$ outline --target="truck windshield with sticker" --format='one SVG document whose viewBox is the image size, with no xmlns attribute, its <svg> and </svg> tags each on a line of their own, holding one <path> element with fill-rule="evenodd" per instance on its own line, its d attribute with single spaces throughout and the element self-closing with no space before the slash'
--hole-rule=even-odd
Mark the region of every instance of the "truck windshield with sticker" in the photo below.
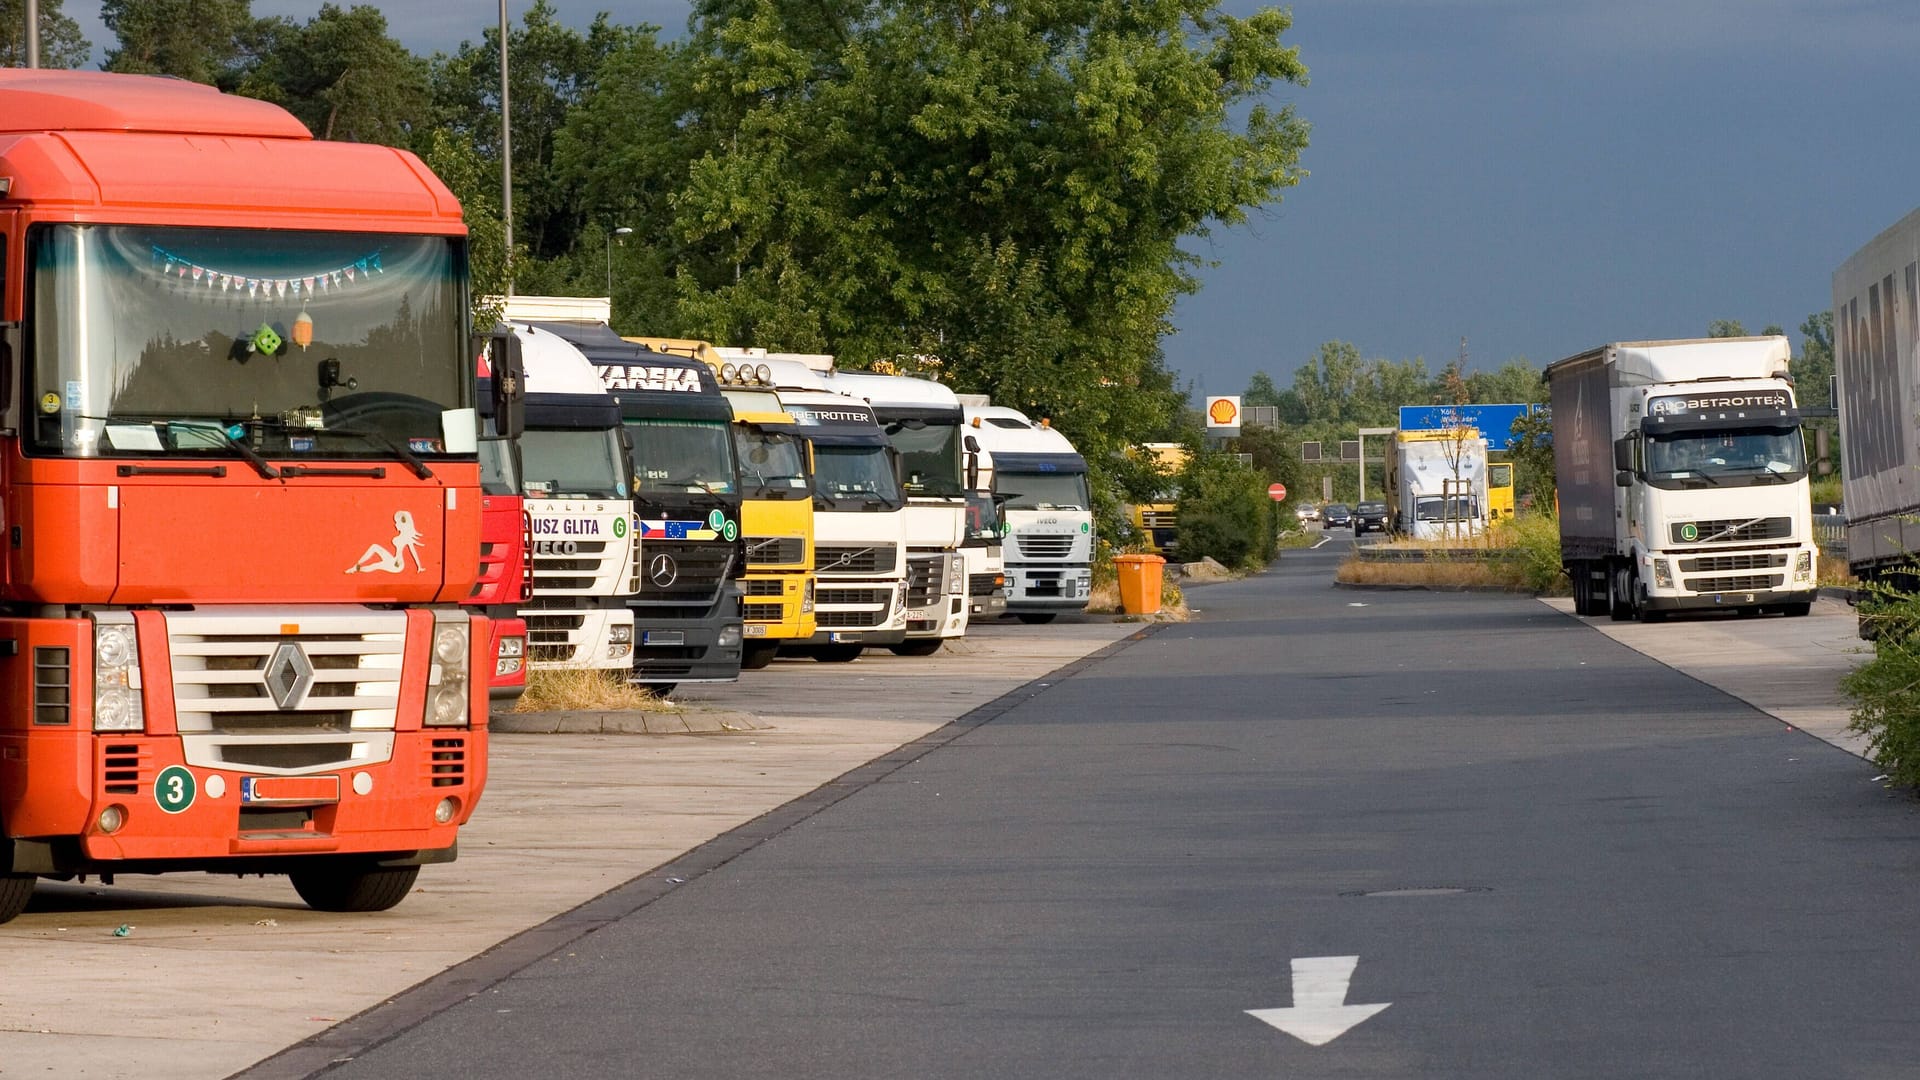
<svg viewBox="0 0 1920 1080">
<path fill-rule="evenodd" d="M 267 454 L 374 458 L 448 453 L 443 414 L 473 406 L 473 374 L 447 359 L 463 352 L 465 302 L 459 238 L 309 231 L 59 224 L 38 227 L 29 234 L 27 295 L 32 325 L 32 453 L 76 457 L 232 454 L 236 444 Z"/>
</svg>

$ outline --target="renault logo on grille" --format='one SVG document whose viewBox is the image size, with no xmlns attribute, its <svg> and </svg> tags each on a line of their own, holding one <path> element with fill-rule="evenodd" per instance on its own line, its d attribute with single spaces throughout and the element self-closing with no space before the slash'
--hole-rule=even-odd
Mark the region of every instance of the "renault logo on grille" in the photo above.
<svg viewBox="0 0 1920 1080">
<path fill-rule="evenodd" d="M 663 553 L 655 556 L 649 562 L 649 579 L 656 587 L 665 588 L 672 586 L 677 579 L 677 564 L 671 556 Z"/>
<path fill-rule="evenodd" d="M 302 648 L 296 642 L 283 642 L 274 651 L 266 666 L 263 679 L 268 692 L 278 707 L 284 710 L 294 708 L 303 701 L 314 680 L 314 667 Z"/>
</svg>

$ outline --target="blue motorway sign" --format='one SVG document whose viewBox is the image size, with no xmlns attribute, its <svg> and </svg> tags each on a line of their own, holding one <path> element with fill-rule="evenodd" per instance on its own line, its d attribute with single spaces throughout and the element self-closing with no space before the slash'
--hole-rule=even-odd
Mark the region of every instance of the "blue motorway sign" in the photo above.
<svg viewBox="0 0 1920 1080">
<path fill-rule="evenodd" d="M 1486 439 L 1489 451 L 1504 451 L 1509 448 L 1512 424 L 1534 407 L 1527 404 L 1470 404 L 1465 405 L 1403 406 L 1399 409 L 1399 429 L 1404 430 L 1440 430 L 1465 425 L 1477 428 Z"/>
</svg>

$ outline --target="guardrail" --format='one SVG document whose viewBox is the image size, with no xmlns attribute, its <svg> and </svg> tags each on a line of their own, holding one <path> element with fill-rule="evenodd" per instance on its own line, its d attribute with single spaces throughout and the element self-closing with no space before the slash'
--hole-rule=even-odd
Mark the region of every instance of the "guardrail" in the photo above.
<svg viewBox="0 0 1920 1080">
<path fill-rule="evenodd" d="M 1377 562 L 1497 561 L 1517 558 L 1520 552 L 1512 548 L 1468 547 L 1454 548 L 1410 547 L 1391 547 L 1376 544 L 1357 547 L 1356 554 L 1362 561 Z"/>
<path fill-rule="evenodd" d="M 1814 540 L 1824 555 L 1845 559 L 1847 555 L 1846 522 L 1844 515 L 1830 514 L 1816 514 L 1812 516 Z"/>
</svg>

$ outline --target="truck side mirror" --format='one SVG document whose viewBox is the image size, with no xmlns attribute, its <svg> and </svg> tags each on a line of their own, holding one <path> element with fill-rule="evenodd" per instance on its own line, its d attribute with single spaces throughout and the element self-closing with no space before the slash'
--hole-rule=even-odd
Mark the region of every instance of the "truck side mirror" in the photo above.
<svg viewBox="0 0 1920 1080">
<path fill-rule="evenodd" d="M 965 475 L 965 487 L 968 492 L 979 491 L 980 471 L 978 453 L 970 451 L 967 456 Z"/>
<path fill-rule="evenodd" d="M 1629 470 L 1621 470 L 1616 473 L 1615 480 L 1616 486 L 1624 488 L 1632 486 L 1634 479 L 1634 474 Z"/>
<path fill-rule="evenodd" d="M 1632 459 L 1632 446 L 1629 438 L 1623 438 L 1615 441 L 1613 445 L 1614 457 L 1614 463 L 1616 470 L 1631 470 L 1633 464 Z"/>
<path fill-rule="evenodd" d="M 491 374 L 493 416 L 497 435 L 508 440 L 517 439 L 525 428 L 525 377 L 523 353 L 519 337 L 508 328 L 500 327 L 489 336 L 487 352 Z"/>
</svg>

